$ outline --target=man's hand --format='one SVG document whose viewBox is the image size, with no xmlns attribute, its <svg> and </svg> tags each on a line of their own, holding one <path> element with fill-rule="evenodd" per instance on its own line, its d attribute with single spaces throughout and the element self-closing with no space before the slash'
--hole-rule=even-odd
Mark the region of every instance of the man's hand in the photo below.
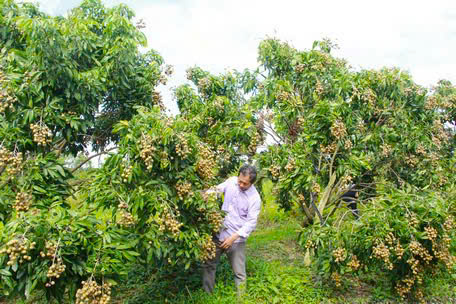
<svg viewBox="0 0 456 304">
<path fill-rule="evenodd" d="M 236 233 L 234 233 L 229 237 L 223 241 L 223 243 L 219 246 L 223 249 L 229 249 L 232 245 L 240 236 Z"/>
</svg>

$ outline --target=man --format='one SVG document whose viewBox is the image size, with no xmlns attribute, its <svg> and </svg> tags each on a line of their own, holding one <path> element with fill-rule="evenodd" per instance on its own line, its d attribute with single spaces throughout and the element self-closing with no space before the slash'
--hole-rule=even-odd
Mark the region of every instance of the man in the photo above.
<svg viewBox="0 0 456 304">
<path fill-rule="evenodd" d="M 218 234 L 214 236 L 214 241 L 216 245 L 216 254 L 215 258 L 204 263 L 203 267 L 203 288 L 207 293 L 212 293 L 215 283 L 215 279 L 216 267 L 220 259 L 221 253 L 226 253 L 230 262 L 234 275 L 234 279 L 239 297 L 245 288 L 246 275 L 245 260 L 246 262 L 245 249 L 246 239 L 255 228 L 261 208 L 261 201 L 260 196 L 253 184 L 255 182 L 257 173 L 255 167 L 249 165 L 245 165 L 240 168 L 238 177 L 231 177 L 221 184 L 210 190 L 206 193 L 213 191 L 224 193 L 224 201 L 221 210 L 227 212 L 222 227 Z"/>
</svg>

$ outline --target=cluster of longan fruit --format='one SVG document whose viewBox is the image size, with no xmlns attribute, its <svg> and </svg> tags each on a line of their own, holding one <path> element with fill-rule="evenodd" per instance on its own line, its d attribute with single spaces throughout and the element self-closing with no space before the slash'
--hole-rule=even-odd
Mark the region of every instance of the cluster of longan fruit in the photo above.
<svg viewBox="0 0 456 304">
<path fill-rule="evenodd" d="M 9 93 L 8 90 L 1 90 L 0 88 L 0 113 L 1 113 L 5 112 L 8 108 L 12 110 L 14 109 L 12 105 L 16 102 L 16 98 Z"/>
<path fill-rule="evenodd" d="M 400 280 L 402 281 L 398 283 L 397 284 L 395 288 L 400 297 L 404 299 L 408 293 L 409 294 L 411 291 L 411 289 L 415 282 L 414 278 L 410 277 Z"/>
<path fill-rule="evenodd" d="M 248 152 L 251 154 L 255 154 L 257 150 L 258 144 L 259 144 L 261 140 L 261 136 L 258 132 L 254 132 L 256 133 L 252 136 L 250 143 L 248 147 Z"/>
<path fill-rule="evenodd" d="M 345 261 L 346 257 L 346 250 L 343 248 L 336 248 L 338 249 L 333 250 L 332 254 L 336 263 L 339 263 Z"/>
<path fill-rule="evenodd" d="M 347 263 L 347 267 L 348 266 L 354 271 L 358 270 L 360 268 L 361 264 L 356 255 L 353 255 L 351 258 L 350 262 Z"/>
<path fill-rule="evenodd" d="M 45 244 L 45 250 L 46 252 L 41 251 L 40 254 L 41 257 L 44 258 L 54 259 L 56 256 L 58 245 L 51 241 L 47 241 Z"/>
<path fill-rule="evenodd" d="M 419 221 L 416 215 L 417 214 L 411 213 L 413 214 L 408 214 L 407 216 L 409 225 L 412 227 L 416 227 L 419 223 Z"/>
<path fill-rule="evenodd" d="M 280 175 L 280 167 L 277 165 L 272 165 L 269 169 L 269 171 L 274 179 L 278 179 Z"/>
<path fill-rule="evenodd" d="M 126 209 L 128 208 L 128 204 L 126 202 L 122 201 L 118 204 L 118 208 L 121 209 Z"/>
<path fill-rule="evenodd" d="M 205 91 L 210 88 L 211 83 L 209 79 L 206 77 L 204 78 L 203 78 L 198 81 L 198 85 L 197 85 L 200 91 Z"/>
<path fill-rule="evenodd" d="M 45 286 L 48 287 L 55 285 L 55 282 L 53 278 L 57 279 L 60 278 L 61 274 L 65 271 L 66 267 L 63 263 L 62 259 L 59 257 L 58 259 L 57 257 L 56 263 L 53 263 L 49 268 L 47 273 L 47 277 L 52 280 L 51 281 L 46 283 Z"/>
<path fill-rule="evenodd" d="M 319 194 L 321 190 L 321 188 L 319 184 L 315 182 L 314 181 L 311 188 L 311 192 L 314 193 Z"/>
<path fill-rule="evenodd" d="M 132 173 L 132 169 L 133 169 L 132 165 L 129 165 L 128 167 L 127 165 L 121 174 L 121 177 L 124 183 L 127 183 Z"/>
<path fill-rule="evenodd" d="M 433 258 L 429 253 L 426 248 L 425 248 L 417 241 L 412 241 L 411 243 L 410 241 L 409 247 L 410 251 L 413 255 L 421 257 L 424 261 L 428 264 Z M 415 272 L 414 270 L 414 274 L 416 274 Z"/>
<path fill-rule="evenodd" d="M 208 216 L 209 224 L 213 226 L 213 232 L 218 232 L 222 226 L 224 218 L 223 218 L 221 214 L 215 211 L 213 211 L 208 214 Z"/>
<path fill-rule="evenodd" d="M 409 155 L 411 156 L 406 156 L 405 159 L 406 164 L 410 166 L 411 167 L 415 167 L 418 163 L 419 161 L 417 157 L 413 155 Z"/>
<path fill-rule="evenodd" d="M 295 68 L 296 72 L 299 73 L 303 73 L 305 71 L 306 67 L 306 65 L 304 64 L 297 64 Z"/>
<path fill-rule="evenodd" d="M 348 150 L 352 149 L 353 145 L 352 141 L 350 139 L 346 139 L 344 143 L 344 147 L 347 151 Z"/>
<path fill-rule="evenodd" d="M 363 100 L 368 102 L 370 106 L 374 106 L 375 102 L 376 102 L 376 98 L 377 98 L 373 90 L 370 88 L 363 92 L 362 97 Z"/>
<path fill-rule="evenodd" d="M 151 170 L 153 165 L 153 156 L 156 151 L 156 148 L 153 144 L 153 140 L 151 136 L 144 133 L 141 137 L 139 144 L 140 152 L 140 156 L 143 160 L 148 170 Z"/>
<path fill-rule="evenodd" d="M 36 242 L 31 242 L 27 239 L 23 237 L 19 237 L 21 238 L 16 238 L 9 241 L 4 248 L 0 250 L 0 254 L 8 254 L 9 260 L 7 263 L 8 266 L 11 266 L 18 262 L 21 264 L 26 261 L 31 261 L 31 256 L 27 254 L 36 247 Z"/>
<path fill-rule="evenodd" d="M 333 136 L 337 139 L 340 139 L 347 135 L 347 131 L 345 126 L 343 122 L 339 120 L 336 120 L 332 125 L 330 129 L 332 136 Z"/>
<path fill-rule="evenodd" d="M 165 231 L 169 231 L 175 238 L 179 236 L 180 228 L 183 224 L 176 220 L 167 207 L 165 207 L 163 211 L 162 217 L 158 220 L 159 227 L 159 231 L 163 232 Z M 176 213 L 176 217 L 180 215 L 180 213 L 177 209 Z"/>
<path fill-rule="evenodd" d="M 152 98 L 155 104 L 159 106 L 159 107 L 162 111 L 166 108 L 163 102 L 162 97 L 160 93 L 156 91 L 155 90 L 152 94 Z"/>
<path fill-rule="evenodd" d="M 277 94 L 277 100 L 281 101 L 285 101 L 291 98 L 291 94 L 290 93 L 285 91 L 282 91 Z"/>
<path fill-rule="evenodd" d="M 393 265 L 391 261 L 390 260 L 390 251 L 388 247 L 382 242 L 375 246 L 374 246 L 372 254 L 374 255 L 372 256 L 378 259 L 383 260 L 387 268 L 387 269 L 391 270 L 393 269 Z"/>
<path fill-rule="evenodd" d="M 51 131 L 46 125 L 42 124 L 30 124 L 30 128 L 32 131 L 34 137 L 33 140 L 35 142 L 40 146 L 44 146 L 52 142 L 52 133 Z"/>
<path fill-rule="evenodd" d="M 216 256 L 216 244 L 215 244 L 210 236 L 206 237 L 202 246 L 201 260 L 204 262 L 214 259 Z"/>
<path fill-rule="evenodd" d="M 103 283 L 100 287 L 93 279 L 88 281 L 83 281 L 81 288 L 77 290 L 76 295 L 76 304 L 108 304 L 111 299 L 111 283 Z"/>
<path fill-rule="evenodd" d="M 135 225 L 136 222 L 135 219 L 132 214 L 125 210 L 121 210 L 119 214 L 119 217 L 117 221 L 117 224 L 127 227 Z"/>
<path fill-rule="evenodd" d="M 176 184 L 176 190 L 180 199 L 184 199 L 189 193 L 191 195 L 192 186 L 191 183 L 187 182 L 182 182 L 184 183 L 180 183 Z"/>
<path fill-rule="evenodd" d="M 331 278 L 336 287 L 340 287 L 341 285 L 341 277 L 339 273 L 335 272 L 334 272 L 331 274 Z"/>
<path fill-rule="evenodd" d="M 323 154 L 331 154 L 335 152 L 337 147 L 337 143 L 333 142 L 332 143 L 326 146 L 320 144 L 320 149 Z"/>
<path fill-rule="evenodd" d="M 177 154 L 178 155 L 183 159 L 187 158 L 191 151 L 188 144 L 188 140 L 183 136 L 179 136 L 178 134 L 178 142 L 175 149 Z"/>
<path fill-rule="evenodd" d="M 0 167 L 7 166 L 6 171 L 9 175 L 14 175 L 21 171 L 21 167 L 22 169 L 23 156 L 22 152 L 19 152 L 15 154 L 14 153 L 7 150 L 6 148 L 2 147 L 0 150 Z"/>
<path fill-rule="evenodd" d="M 392 150 L 392 147 L 390 145 L 386 144 L 385 144 L 380 147 L 382 151 L 381 154 L 383 157 L 387 157 L 391 154 Z"/>
<path fill-rule="evenodd" d="M 324 92 L 324 88 L 321 82 L 319 81 L 318 80 L 315 86 L 315 91 L 318 96 L 322 96 Z"/>
<path fill-rule="evenodd" d="M 286 166 L 285 167 L 286 170 L 290 172 L 294 170 L 296 168 L 296 164 L 294 159 L 292 158 L 290 158 Z"/>
<path fill-rule="evenodd" d="M 28 211 L 32 203 L 33 197 L 31 194 L 23 192 L 18 192 L 20 193 L 17 193 L 14 206 L 13 205 L 14 209 L 18 212 L 23 211 Z"/>
<path fill-rule="evenodd" d="M 214 168 L 216 167 L 216 163 L 214 157 L 214 155 L 210 149 L 204 145 L 200 145 L 199 148 L 199 157 L 196 166 L 197 171 L 201 178 L 208 180 L 214 178 L 215 176 Z"/>
<path fill-rule="evenodd" d="M 426 101 L 425 106 L 424 104 L 425 109 L 430 110 L 431 110 L 435 109 L 438 105 L 438 101 L 436 97 L 434 96 L 429 96 Z"/>
</svg>

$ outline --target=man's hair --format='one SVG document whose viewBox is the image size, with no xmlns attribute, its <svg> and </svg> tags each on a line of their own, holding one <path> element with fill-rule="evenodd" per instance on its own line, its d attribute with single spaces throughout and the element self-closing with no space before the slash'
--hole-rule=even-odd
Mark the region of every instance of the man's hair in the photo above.
<svg viewBox="0 0 456 304">
<path fill-rule="evenodd" d="M 256 180 L 257 175 L 257 171 L 255 167 L 251 165 L 247 164 L 246 164 L 242 166 L 239 171 L 239 176 L 240 174 L 244 175 L 248 175 L 250 180 L 250 183 L 253 184 Z"/>
</svg>

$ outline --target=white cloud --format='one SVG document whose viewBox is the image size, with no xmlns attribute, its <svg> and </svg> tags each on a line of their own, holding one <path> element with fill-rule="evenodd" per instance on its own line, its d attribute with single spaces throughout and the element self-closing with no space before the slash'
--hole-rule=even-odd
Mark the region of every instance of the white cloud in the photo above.
<svg viewBox="0 0 456 304">
<path fill-rule="evenodd" d="M 267 36 L 274 36 L 287 41 L 299 49 L 310 48 L 313 41 L 324 37 L 328 37 L 337 41 L 341 48 L 335 54 L 346 59 L 354 66 L 364 68 L 378 68 L 384 66 L 396 66 L 411 73 L 416 81 L 422 85 L 429 86 L 444 77 L 455 83 L 456 51 L 456 2 L 449 0 L 426 1 L 422 0 L 395 0 L 371 1 L 353 0 L 339 1 L 323 0 L 317 1 L 225 0 L 177 0 L 171 1 L 125 0 L 124 2 L 136 12 L 137 17 L 145 19 L 147 27 L 145 30 L 150 46 L 160 52 L 168 63 L 175 65 L 176 73 L 169 86 L 185 83 L 185 69 L 194 65 L 198 65 L 214 73 L 223 72 L 225 68 L 241 69 L 256 66 L 257 49 L 259 42 Z M 40 1 L 49 3 L 42 8 L 49 7 L 54 11 L 58 11 L 64 1 L 60 0 Z M 176 107 L 170 99 L 171 94 L 166 92 L 165 97 L 175 113 Z M 107 5 L 120 4 L 120 0 L 104 0 Z"/>
</svg>

